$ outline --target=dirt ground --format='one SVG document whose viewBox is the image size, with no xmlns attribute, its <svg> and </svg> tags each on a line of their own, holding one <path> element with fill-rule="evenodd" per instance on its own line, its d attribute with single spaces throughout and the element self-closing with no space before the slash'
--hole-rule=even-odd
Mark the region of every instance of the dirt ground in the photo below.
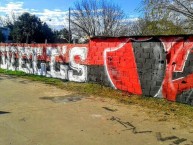
<svg viewBox="0 0 193 145">
<path fill-rule="evenodd" d="M 6 76 L 0 76 L 0 145 L 173 145 L 177 144 L 184 145 L 193 145 L 193 125 L 182 125 L 167 114 L 163 114 L 161 111 L 157 112 L 135 105 L 126 105 L 119 103 L 114 100 L 98 97 L 75 94 L 52 86 L 23 79 Z"/>
</svg>

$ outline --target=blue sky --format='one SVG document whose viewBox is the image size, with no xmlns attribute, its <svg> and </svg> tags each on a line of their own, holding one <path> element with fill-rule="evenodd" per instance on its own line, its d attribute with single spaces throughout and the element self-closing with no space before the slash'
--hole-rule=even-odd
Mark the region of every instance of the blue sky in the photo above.
<svg viewBox="0 0 193 145">
<path fill-rule="evenodd" d="M 10 13 L 14 13 L 17 15 L 19 15 L 24 12 L 29 12 L 38 16 L 43 21 L 47 22 L 53 29 L 57 29 L 61 27 L 65 27 L 66 23 L 66 19 L 68 12 L 68 8 L 70 7 L 72 8 L 74 4 L 77 0 L 0 0 L 0 16 L 3 17 L 6 15 L 10 15 Z M 130 19 L 134 19 L 139 16 L 139 14 L 136 10 L 140 5 L 140 1 L 142 0 L 110 0 L 113 2 L 119 5 L 125 12 Z"/>
</svg>

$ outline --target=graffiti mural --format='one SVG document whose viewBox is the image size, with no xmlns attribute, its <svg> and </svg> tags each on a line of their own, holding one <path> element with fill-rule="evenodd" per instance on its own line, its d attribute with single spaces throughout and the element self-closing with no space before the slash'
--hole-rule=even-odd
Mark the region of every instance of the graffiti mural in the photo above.
<svg viewBox="0 0 193 145">
<path fill-rule="evenodd" d="M 95 38 L 91 39 L 88 58 L 90 65 L 97 71 L 99 76 L 104 76 L 105 73 L 107 78 L 103 79 L 93 80 L 101 83 L 105 82 L 104 85 L 108 84 L 114 88 L 129 92 L 129 93 L 153 97 L 166 98 L 167 100 L 180 102 L 188 104 L 193 105 L 193 36 L 165 36 L 163 37 L 132 37 L 110 38 Z M 105 68 L 102 70 L 98 67 L 98 71 L 96 70 L 97 66 L 102 66 Z M 88 73 L 92 76 L 94 74 Z"/>
<path fill-rule="evenodd" d="M 192 95 L 193 83 L 193 56 L 192 52 L 193 46 L 193 37 L 190 37 L 186 38 L 172 38 L 176 41 L 170 42 L 169 43 L 167 39 L 162 38 L 163 44 L 165 45 L 165 49 L 167 52 L 167 72 L 166 70 L 163 86 L 163 90 L 162 90 L 164 97 L 165 97 L 169 100 L 174 101 L 178 100 L 177 101 L 193 105 L 193 93 Z"/>
<path fill-rule="evenodd" d="M 154 36 L 155 37 L 130 37 L 108 38 L 98 37 L 92 38 L 88 44 L 81 45 L 63 44 L 29 44 L 31 45 L 23 44 L 0 44 L 0 67 L 3 69 L 14 70 L 12 71 L 19 70 L 31 74 L 39 75 L 77 82 L 93 82 L 97 83 L 134 94 L 147 96 L 148 97 L 153 97 L 164 98 L 170 101 L 175 101 L 188 104 L 193 106 L 193 36 L 162 36 L 158 37 Z"/>
<path fill-rule="evenodd" d="M 22 71 L 26 73 L 38 75 L 43 75 L 43 76 L 56 78 L 73 81 L 80 82 L 86 82 L 87 80 L 87 68 L 85 65 L 81 65 L 86 59 L 87 53 L 87 49 L 88 49 L 87 45 L 75 45 L 77 46 L 69 45 L 48 45 L 38 44 L 34 45 L 34 44 L 29 45 L 23 44 L 1 44 L 0 49 L 0 67 L 3 69 L 13 70 L 13 71 L 17 70 Z M 76 60 L 79 59 L 80 57 L 80 61 Z"/>
</svg>

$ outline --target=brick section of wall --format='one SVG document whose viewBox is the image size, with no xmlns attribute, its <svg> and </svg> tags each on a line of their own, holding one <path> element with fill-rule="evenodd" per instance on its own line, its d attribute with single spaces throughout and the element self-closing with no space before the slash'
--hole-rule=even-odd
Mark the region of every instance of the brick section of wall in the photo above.
<svg viewBox="0 0 193 145">
<path fill-rule="evenodd" d="M 0 44 L 0 67 L 4 69 L 25 71 L 27 73 L 41 75 L 73 81 L 80 82 L 93 82 L 108 86 L 134 94 L 143 95 L 150 97 L 162 97 L 167 99 L 167 100 L 180 102 L 193 105 L 193 36 L 161 36 L 159 37 L 131 37 L 109 38 L 91 38 L 89 45 L 80 45 L 58 44 L 51 45 L 39 44 L 33 44 L 29 45 L 23 44 Z"/>
<path fill-rule="evenodd" d="M 96 82 L 105 86 L 111 86 L 111 84 L 106 73 L 104 66 L 96 65 L 96 66 L 94 65 L 91 65 L 87 66 L 88 70 L 87 68 L 88 72 L 88 82 Z"/>
<path fill-rule="evenodd" d="M 137 64 L 137 68 L 139 76 L 142 89 L 143 95 L 150 96 L 155 96 L 158 92 L 160 89 L 160 85 L 161 87 L 164 78 L 166 66 L 166 59 L 163 45 L 159 40 L 155 39 L 150 39 L 143 42 L 139 41 L 133 41 L 133 47 L 135 55 L 136 62 Z"/>
</svg>

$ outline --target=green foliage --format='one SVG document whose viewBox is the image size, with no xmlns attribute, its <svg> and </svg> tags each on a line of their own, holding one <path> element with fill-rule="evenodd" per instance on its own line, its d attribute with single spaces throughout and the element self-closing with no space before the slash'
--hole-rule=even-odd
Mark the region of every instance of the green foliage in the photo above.
<svg viewBox="0 0 193 145">
<path fill-rule="evenodd" d="M 142 7 L 141 9 L 145 17 L 150 17 L 152 21 L 160 20 L 161 19 L 165 18 L 169 18 L 169 16 L 170 10 L 165 7 L 162 6 L 165 4 L 167 4 L 171 1 L 169 0 L 142 0 Z"/>
<path fill-rule="evenodd" d="M 142 35 L 171 35 L 184 34 L 186 33 L 182 27 L 174 24 L 173 22 L 163 18 L 163 19 L 151 21 L 149 20 L 148 20 L 143 23 L 145 24 L 143 29 L 142 31 Z"/>
<path fill-rule="evenodd" d="M 54 33 L 50 27 L 49 29 L 49 26 L 45 23 L 43 23 L 42 27 L 43 39 L 45 40 L 46 38 L 47 42 L 52 43 L 54 42 Z"/>
<path fill-rule="evenodd" d="M 63 42 L 67 42 L 68 44 L 69 40 L 69 32 L 66 28 L 62 28 L 64 29 L 54 31 L 55 41 L 56 43 L 60 43 L 62 41 Z M 71 37 L 70 39 L 72 40 Z"/>
<path fill-rule="evenodd" d="M 168 6 L 171 5 L 171 0 L 142 0 L 141 11 L 143 12 L 143 16 L 142 17 L 137 23 L 138 27 L 135 26 L 134 28 L 137 28 L 139 31 L 140 29 L 139 35 L 172 35 L 183 34 L 187 34 L 187 32 L 184 28 L 184 24 L 180 19 Z"/>
<path fill-rule="evenodd" d="M 5 39 L 1 31 L 0 32 L 0 42 L 4 42 L 5 40 Z"/>
<path fill-rule="evenodd" d="M 12 36 L 14 42 L 19 43 L 30 43 L 34 42 L 39 43 L 44 43 L 47 38 L 48 43 L 49 42 L 53 42 L 54 37 L 52 36 L 54 35 L 52 31 L 48 26 L 46 23 L 42 23 L 40 19 L 34 15 L 32 15 L 28 13 L 23 13 L 22 15 L 18 17 L 18 19 L 12 24 L 14 25 L 10 25 L 11 32 L 11 36 Z"/>
</svg>

